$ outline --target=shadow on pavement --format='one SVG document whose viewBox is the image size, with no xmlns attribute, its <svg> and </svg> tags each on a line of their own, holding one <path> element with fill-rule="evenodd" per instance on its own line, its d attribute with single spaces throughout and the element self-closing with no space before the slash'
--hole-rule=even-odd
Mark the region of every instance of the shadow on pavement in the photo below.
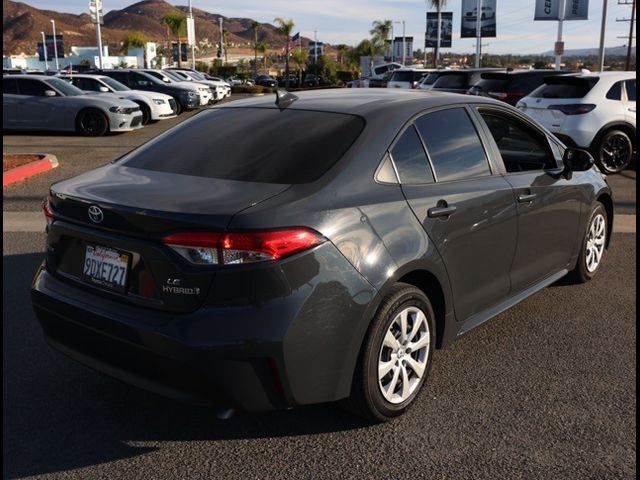
<svg viewBox="0 0 640 480">
<path fill-rule="evenodd" d="M 4 372 L 3 395 L 3 477 L 10 478 L 59 472 L 138 456 L 157 449 L 153 446 L 135 446 L 136 442 L 149 442 L 236 439 L 306 435 L 366 427 L 364 423 L 333 405 L 312 406 L 294 410 L 254 414 L 239 413 L 227 421 L 217 420 L 215 410 L 177 403 L 121 383 L 70 360 L 46 345 L 38 323 L 31 309 L 29 289 L 32 277 L 43 258 L 41 254 L 3 256 L 3 358 Z"/>
</svg>

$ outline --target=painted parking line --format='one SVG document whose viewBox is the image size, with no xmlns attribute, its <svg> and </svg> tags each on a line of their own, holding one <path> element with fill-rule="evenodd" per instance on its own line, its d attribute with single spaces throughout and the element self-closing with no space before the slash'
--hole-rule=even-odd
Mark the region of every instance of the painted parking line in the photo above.
<svg viewBox="0 0 640 480">
<path fill-rule="evenodd" d="M 3 232 L 44 232 L 45 224 L 45 219 L 42 212 L 3 212 Z M 614 233 L 636 233 L 636 215 L 616 215 L 614 222 Z"/>
</svg>

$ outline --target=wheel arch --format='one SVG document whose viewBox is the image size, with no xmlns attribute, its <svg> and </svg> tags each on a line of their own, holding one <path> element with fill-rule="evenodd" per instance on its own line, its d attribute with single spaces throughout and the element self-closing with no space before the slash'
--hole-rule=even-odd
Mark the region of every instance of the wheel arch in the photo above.
<svg viewBox="0 0 640 480">
<path fill-rule="evenodd" d="M 85 106 L 79 109 L 75 116 L 74 122 L 77 130 L 78 128 L 78 123 L 80 116 L 83 112 L 92 111 L 97 111 L 104 115 L 107 123 L 107 133 L 111 133 L 111 120 L 108 112 L 99 106 L 93 105 Z"/>
<path fill-rule="evenodd" d="M 621 121 L 616 121 L 603 125 L 594 137 L 589 149 L 595 148 L 602 137 L 605 134 L 609 131 L 614 129 L 618 129 L 623 131 L 630 137 L 635 151 L 636 145 L 636 128 L 631 124 L 627 122 Z"/>
<path fill-rule="evenodd" d="M 604 192 L 597 197 L 596 201 L 600 203 L 604 206 L 607 216 L 607 238 L 605 246 L 608 249 L 613 231 L 614 209 L 613 199 L 608 193 Z"/>
</svg>

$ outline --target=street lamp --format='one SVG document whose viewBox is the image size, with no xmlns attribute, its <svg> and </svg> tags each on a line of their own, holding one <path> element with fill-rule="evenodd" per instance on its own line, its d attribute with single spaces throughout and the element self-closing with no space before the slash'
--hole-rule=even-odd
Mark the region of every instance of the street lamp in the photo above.
<svg viewBox="0 0 640 480">
<path fill-rule="evenodd" d="M 44 56 L 45 67 L 45 71 L 49 70 L 48 69 L 47 52 L 47 48 L 45 38 L 45 33 L 41 31 L 42 40 Z"/>
<path fill-rule="evenodd" d="M 52 23 L 53 35 L 54 52 L 55 62 L 56 71 L 60 70 L 59 69 L 59 66 L 57 48 L 57 42 L 55 26 L 55 20 L 51 19 L 50 22 Z"/>
<path fill-rule="evenodd" d="M 402 25 L 402 65 L 405 66 L 406 54 L 406 45 L 405 26 L 405 22 L 404 20 L 402 21 L 397 21 L 393 23 L 403 24 Z"/>
</svg>

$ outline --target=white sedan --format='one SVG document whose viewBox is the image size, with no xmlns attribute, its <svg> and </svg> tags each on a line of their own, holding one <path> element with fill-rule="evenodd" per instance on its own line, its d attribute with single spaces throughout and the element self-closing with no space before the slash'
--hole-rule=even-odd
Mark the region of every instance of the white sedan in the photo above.
<svg viewBox="0 0 640 480">
<path fill-rule="evenodd" d="M 137 90 L 133 90 L 116 80 L 103 75 L 77 74 L 75 75 L 66 75 L 62 77 L 80 89 L 88 93 L 109 94 L 128 99 L 138 104 L 142 112 L 143 116 L 142 124 L 145 125 L 152 121 L 156 121 L 175 117 L 177 110 L 175 100 L 169 95 L 157 92 Z"/>
</svg>

